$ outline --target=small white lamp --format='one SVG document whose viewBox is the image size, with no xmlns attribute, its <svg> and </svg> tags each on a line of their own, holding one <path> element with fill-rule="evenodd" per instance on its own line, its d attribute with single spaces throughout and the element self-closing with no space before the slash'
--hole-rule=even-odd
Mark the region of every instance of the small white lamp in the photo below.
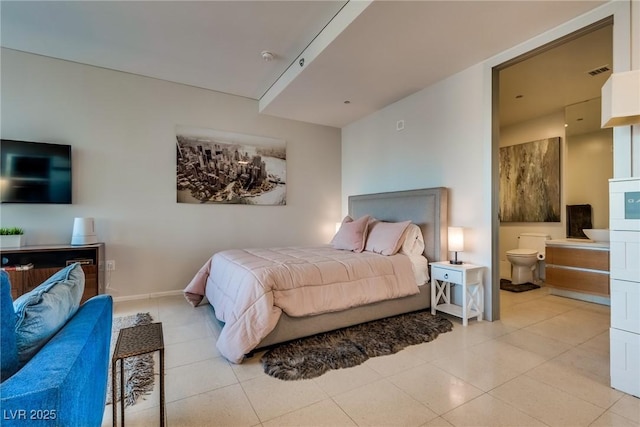
<svg viewBox="0 0 640 427">
<path fill-rule="evenodd" d="M 98 242 L 97 236 L 95 232 L 94 223 L 94 218 L 87 218 L 75 217 L 74 222 L 72 236 L 71 241 L 71 245 L 85 245 L 94 244 Z"/>
<path fill-rule="evenodd" d="M 611 74 L 601 90 L 602 100 L 601 127 L 606 128 L 621 126 L 626 126 L 640 123 L 640 70 L 633 70 L 631 71 L 615 73 Z"/>
<path fill-rule="evenodd" d="M 450 260 L 450 264 L 462 264 L 463 262 L 458 260 L 457 255 L 458 252 L 464 251 L 464 238 L 463 227 L 448 227 L 448 250 L 455 253 L 454 260 Z"/>
</svg>

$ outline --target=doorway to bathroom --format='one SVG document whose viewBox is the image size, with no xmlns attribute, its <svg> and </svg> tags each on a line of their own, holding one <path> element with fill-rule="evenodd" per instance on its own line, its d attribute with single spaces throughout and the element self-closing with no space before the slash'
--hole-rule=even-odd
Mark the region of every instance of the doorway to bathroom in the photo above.
<svg viewBox="0 0 640 427">
<path fill-rule="evenodd" d="M 497 79 L 493 82 L 498 86 L 497 109 L 499 136 L 498 150 L 558 138 L 560 142 L 558 169 L 558 218 L 553 220 L 517 221 L 500 219 L 498 249 L 500 279 L 511 279 L 512 266 L 506 255 L 507 250 L 518 248 L 518 236 L 524 233 L 539 233 L 548 235 L 552 239 L 563 239 L 567 237 L 567 206 L 588 206 L 593 228 L 608 228 L 608 179 L 613 177 L 613 135 L 611 130 L 600 128 L 600 90 L 613 69 L 613 18 L 608 18 L 496 67 Z M 507 201 L 512 205 L 532 206 L 537 209 L 549 202 L 541 199 L 541 187 L 520 189 L 518 193 L 506 191 L 501 182 L 498 187 L 500 203 Z M 541 185 L 552 185 L 544 181 L 551 174 L 544 170 L 549 166 L 530 164 L 537 161 L 534 154 L 517 166 L 528 181 L 531 177 L 526 174 L 539 173 Z M 544 259 L 535 265 L 537 279 L 543 281 L 545 277 Z M 534 172 L 527 172 L 530 166 Z"/>
</svg>

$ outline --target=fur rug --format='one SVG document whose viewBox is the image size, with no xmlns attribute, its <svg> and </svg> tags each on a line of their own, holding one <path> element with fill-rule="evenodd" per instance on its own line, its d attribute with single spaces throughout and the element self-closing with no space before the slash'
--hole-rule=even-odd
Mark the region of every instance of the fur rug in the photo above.
<svg viewBox="0 0 640 427">
<path fill-rule="evenodd" d="M 135 404 L 139 396 L 150 393 L 152 391 L 154 383 L 154 365 L 153 354 L 147 354 L 128 358 L 124 360 L 125 377 L 125 407 Z M 110 349 L 109 368 L 106 404 L 112 404 L 112 399 L 111 358 L 113 354 L 120 329 L 134 326 L 150 324 L 152 320 L 150 313 L 139 313 L 134 315 L 121 317 L 115 317 L 113 321 L 111 342 Z M 116 394 L 118 402 L 121 398 L 120 385 L 120 364 L 117 365 L 117 387 Z"/>
<path fill-rule="evenodd" d="M 452 330 L 453 326 L 448 319 L 435 315 L 431 315 L 429 311 L 419 311 L 374 321 L 289 342 L 267 351 L 261 358 L 265 374 L 284 380 L 294 380 L 315 378 L 330 370 L 352 367 L 362 363 L 371 357 L 393 354 L 408 346 L 435 340 L 438 335 Z"/>
<path fill-rule="evenodd" d="M 540 286 L 529 282 L 516 285 L 512 284 L 510 280 L 506 279 L 500 279 L 500 289 L 502 290 L 519 293 L 520 292 L 524 292 L 535 289 L 539 289 Z"/>
</svg>

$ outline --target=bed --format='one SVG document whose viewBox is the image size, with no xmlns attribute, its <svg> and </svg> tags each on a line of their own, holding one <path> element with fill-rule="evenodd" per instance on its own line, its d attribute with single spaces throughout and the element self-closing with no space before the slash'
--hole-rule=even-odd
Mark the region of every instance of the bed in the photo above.
<svg viewBox="0 0 640 427">
<path fill-rule="evenodd" d="M 216 344 L 222 355 L 232 362 L 241 363 L 245 356 L 259 349 L 295 339 L 394 315 L 430 308 L 430 283 L 416 285 L 413 275 L 407 276 L 407 267 L 412 271 L 410 257 L 402 254 L 386 256 L 368 251 L 359 253 L 334 249 L 330 244 L 317 248 L 261 248 L 223 251 L 213 255 L 194 277 L 184 290 L 185 298 L 195 306 L 206 296 L 223 328 Z M 348 198 L 349 216 L 356 222 L 368 217 L 387 223 L 411 222 L 411 227 L 419 228 L 424 244 L 423 256 L 430 262 L 446 259 L 447 207 L 447 188 L 433 188 L 352 196 Z M 296 280 L 309 281 L 311 285 L 304 287 L 309 293 L 300 294 Z M 355 276 L 354 271 L 366 272 L 364 277 Z M 303 271 L 314 277 L 309 279 L 302 275 Z M 390 284 L 388 288 L 381 288 L 381 282 Z"/>
</svg>

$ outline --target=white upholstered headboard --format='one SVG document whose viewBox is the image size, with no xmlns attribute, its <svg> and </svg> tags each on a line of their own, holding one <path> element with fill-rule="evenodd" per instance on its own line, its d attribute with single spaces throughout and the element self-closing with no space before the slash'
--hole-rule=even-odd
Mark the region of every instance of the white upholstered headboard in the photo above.
<svg viewBox="0 0 640 427">
<path fill-rule="evenodd" d="M 381 221 L 397 222 L 410 220 L 421 228 L 425 242 L 425 249 L 424 254 L 430 262 L 447 260 L 448 256 L 447 250 L 448 206 L 448 192 L 446 187 L 431 188 L 361 195 L 348 196 L 349 216 L 355 219 L 365 215 L 370 215 Z"/>
</svg>

